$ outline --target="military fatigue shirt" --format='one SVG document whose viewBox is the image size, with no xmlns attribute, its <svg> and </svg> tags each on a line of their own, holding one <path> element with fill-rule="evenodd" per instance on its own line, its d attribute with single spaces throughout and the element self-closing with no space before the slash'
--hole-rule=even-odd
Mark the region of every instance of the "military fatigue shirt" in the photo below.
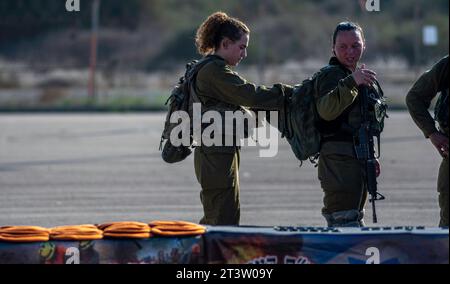
<svg viewBox="0 0 450 284">
<path fill-rule="evenodd" d="M 235 141 L 236 133 L 228 133 L 228 127 L 225 126 L 224 111 L 230 111 L 234 112 L 240 110 L 244 112 L 248 112 L 247 108 L 263 110 L 279 110 L 283 107 L 285 100 L 285 96 L 291 96 L 293 89 L 290 85 L 277 84 L 270 88 L 263 86 L 256 86 L 240 76 L 227 65 L 224 59 L 216 55 L 208 55 L 213 60 L 206 64 L 198 73 L 195 86 L 195 92 L 202 104 L 202 111 L 215 110 L 222 114 L 222 129 L 223 141 L 227 141 L 225 137 L 229 137 L 233 136 L 233 141 Z M 221 150 L 219 151 L 231 150 L 226 147 L 209 147 L 214 151 Z"/>
<path fill-rule="evenodd" d="M 434 65 L 431 70 L 429 70 L 422 75 L 415 83 L 406 96 L 406 101 L 408 109 L 414 121 L 422 131 L 427 138 L 432 134 L 438 131 L 436 128 L 435 122 L 428 110 L 430 106 L 431 102 L 438 92 L 440 92 L 449 88 L 448 69 L 449 58 L 448 55 Z M 441 129 L 448 137 L 449 129 L 441 127 Z"/>
<path fill-rule="evenodd" d="M 351 74 L 352 72 L 340 64 L 335 56 L 330 59 L 329 65 L 320 72 L 317 78 L 317 90 L 316 105 L 318 113 L 320 117 L 318 128 L 324 138 L 323 144 L 321 148 L 321 153 L 337 153 L 355 157 L 353 146 L 353 135 L 349 133 L 340 135 L 340 140 L 332 143 L 326 143 L 327 137 L 335 136 L 344 123 L 356 128 L 360 125 L 361 119 L 360 111 L 359 107 L 355 107 L 358 93 L 357 85 Z"/>
<path fill-rule="evenodd" d="M 361 121 L 362 117 L 358 94 L 364 86 L 358 87 L 352 75 L 352 71 L 341 64 L 336 57 L 331 57 L 328 67 L 322 68 L 317 77 L 317 86 L 316 105 L 320 120 L 318 124 L 318 128 L 322 135 L 323 139 L 322 151 L 333 153 L 343 154 L 351 156 L 355 156 L 353 145 L 353 136 L 361 125 Z M 369 90 L 377 94 L 377 96 L 382 96 L 382 91 L 377 83 L 368 88 Z M 325 143 L 333 140 L 334 143 Z M 373 110 L 369 110 L 374 116 Z"/>
<path fill-rule="evenodd" d="M 332 121 L 338 118 L 355 100 L 358 94 L 357 84 L 351 75 L 352 72 L 344 67 L 338 62 L 337 58 L 333 57 L 330 61 L 330 68 L 325 69 L 318 77 L 318 97 L 316 100 L 316 104 L 317 110 L 321 118 L 326 121 Z"/>
<path fill-rule="evenodd" d="M 248 82 L 231 69 L 222 58 L 216 55 L 208 55 L 215 59 L 202 68 L 197 75 L 196 88 L 196 93 L 206 107 L 221 104 L 229 105 L 230 110 L 236 110 L 239 106 L 269 110 L 278 110 L 283 106 L 284 100 L 284 95 L 290 95 L 292 92 L 292 87 L 287 85 L 278 84 L 271 88 L 263 86 L 258 87 Z"/>
</svg>

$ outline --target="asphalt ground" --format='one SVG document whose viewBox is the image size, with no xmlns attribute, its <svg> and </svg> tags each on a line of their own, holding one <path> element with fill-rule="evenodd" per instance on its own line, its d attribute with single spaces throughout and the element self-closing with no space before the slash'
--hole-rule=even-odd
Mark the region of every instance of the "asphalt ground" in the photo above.
<svg viewBox="0 0 450 284">
<path fill-rule="evenodd" d="M 130 220 L 147 222 L 155 219 L 197 221 L 202 217 L 202 208 L 199 197 L 200 187 L 194 175 L 193 156 L 176 165 L 164 164 L 158 150 L 164 117 L 163 113 L 143 114 L 0 114 L 0 225 L 26 225 L 55 226 Z M 429 141 L 425 139 L 406 112 L 391 112 L 382 137 L 382 172 L 378 188 L 388 199 L 377 203 L 379 226 L 437 226 L 439 219 L 438 196 L 436 188 L 438 170 L 441 159 Z M 307 162 L 301 167 L 285 141 L 280 139 L 279 153 L 273 158 L 260 158 L 258 147 L 247 147 L 242 150 L 240 175 L 241 195 L 241 224 L 261 226 L 287 225 L 292 226 L 324 226 L 325 222 L 320 213 L 323 195 L 318 181 L 316 168 Z M 366 223 L 372 227 L 371 208 L 368 203 Z"/>
</svg>

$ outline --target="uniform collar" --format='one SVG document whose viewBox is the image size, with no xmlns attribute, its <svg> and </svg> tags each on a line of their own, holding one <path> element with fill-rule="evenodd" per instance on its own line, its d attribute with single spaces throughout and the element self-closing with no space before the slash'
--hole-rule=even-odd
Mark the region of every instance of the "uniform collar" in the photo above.
<svg viewBox="0 0 450 284">
<path fill-rule="evenodd" d="M 211 58 L 218 59 L 224 61 L 225 61 L 225 59 L 218 55 L 214 54 L 210 54 L 205 57 L 207 58 Z"/>
<path fill-rule="evenodd" d="M 346 73 L 351 73 L 353 72 L 338 61 L 340 60 L 336 59 L 338 58 L 334 56 L 332 57 L 331 57 L 329 61 L 329 65 L 335 66 L 339 66 L 342 69 L 346 71 Z"/>
</svg>

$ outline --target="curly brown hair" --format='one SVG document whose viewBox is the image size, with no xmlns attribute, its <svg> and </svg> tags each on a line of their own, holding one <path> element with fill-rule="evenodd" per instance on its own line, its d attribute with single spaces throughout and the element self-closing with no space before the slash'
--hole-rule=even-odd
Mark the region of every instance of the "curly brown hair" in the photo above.
<svg viewBox="0 0 450 284">
<path fill-rule="evenodd" d="M 198 52 L 203 55 L 209 54 L 219 48 L 221 42 L 224 38 L 228 38 L 233 41 L 239 41 L 244 34 L 249 34 L 250 30 L 244 23 L 239 20 L 235 18 L 229 17 L 226 13 L 222 12 L 216 12 L 208 17 L 200 26 L 197 31 L 196 36 L 195 43 L 197 47 Z"/>
</svg>

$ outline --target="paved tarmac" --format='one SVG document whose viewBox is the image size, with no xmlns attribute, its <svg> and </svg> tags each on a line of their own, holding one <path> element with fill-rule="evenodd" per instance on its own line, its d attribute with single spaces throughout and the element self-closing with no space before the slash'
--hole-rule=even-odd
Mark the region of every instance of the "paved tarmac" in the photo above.
<svg viewBox="0 0 450 284">
<path fill-rule="evenodd" d="M 146 222 L 157 219 L 173 219 L 197 222 L 202 217 L 202 209 L 199 198 L 200 187 L 195 178 L 193 166 L 193 155 L 178 165 L 166 165 L 160 157 L 158 149 L 164 117 L 163 113 L 148 114 L 0 114 L 0 225 L 33 225 L 50 226 L 129 220 Z M 382 175 L 379 181 L 379 189 L 388 199 L 377 203 L 379 226 L 437 226 L 439 217 L 436 183 L 440 159 L 438 154 L 414 124 L 406 112 L 391 112 L 382 137 Z M 324 226 L 325 222 L 321 215 L 322 195 L 316 169 L 306 162 L 301 169 L 285 140 L 280 140 L 279 154 L 273 158 L 260 158 L 256 147 L 243 148 L 241 159 L 241 224 L 263 226 L 285 225 L 300 226 Z M 367 205 L 367 225 L 372 226 L 371 207 Z"/>
</svg>

